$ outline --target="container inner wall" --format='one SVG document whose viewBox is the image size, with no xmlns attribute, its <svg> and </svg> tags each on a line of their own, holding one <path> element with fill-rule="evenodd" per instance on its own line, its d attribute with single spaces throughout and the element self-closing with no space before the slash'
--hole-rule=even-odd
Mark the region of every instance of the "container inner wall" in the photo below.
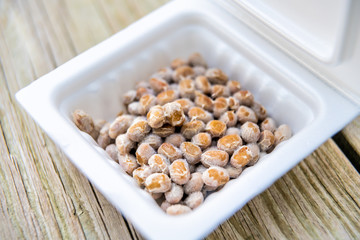
<svg viewBox="0 0 360 240">
<path fill-rule="evenodd" d="M 219 35 L 215 29 L 210 30 L 202 25 L 198 25 L 194 23 L 173 31 L 165 36 L 161 35 L 150 44 L 130 57 L 125 61 L 116 61 L 115 57 L 111 69 L 99 67 L 97 77 L 91 77 L 95 75 L 87 73 L 88 77 L 79 90 L 63 95 L 60 101 L 60 108 L 63 115 L 71 121 L 71 112 L 78 108 L 83 109 L 96 119 L 113 120 L 118 112 L 125 109 L 122 103 L 122 97 L 125 92 L 135 87 L 136 82 L 143 80 L 148 80 L 152 73 L 162 67 L 169 65 L 172 59 L 178 57 L 187 58 L 192 52 L 200 52 L 208 62 L 210 67 L 221 67 L 231 79 L 240 81 L 242 88 L 249 90 L 254 94 L 256 100 L 265 106 L 269 115 L 275 119 L 278 124 L 288 123 L 296 134 L 314 119 L 316 108 L 307 103 L 315 103 L 316 99 L 302 93 L 303 89 L 286 88 L 293 83 L 286 75 L 281 76 L 274 72 L 269 72 L 262 68 L 270 63 L 256 61 L 260 56 L 249 57 L 242 54 L 242 49 L 232 45 L 227 37 Z"/>
</svg>

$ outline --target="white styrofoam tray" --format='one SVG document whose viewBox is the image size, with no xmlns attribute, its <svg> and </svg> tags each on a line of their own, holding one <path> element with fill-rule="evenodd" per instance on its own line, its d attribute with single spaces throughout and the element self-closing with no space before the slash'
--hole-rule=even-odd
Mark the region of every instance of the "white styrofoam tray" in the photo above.
<svg viewBox="0 0 360 240">
<path fill-rule="evenodd" d="M 193 239 L 205 236 L 247 203 L 252 198 L 263 191 L 303 159 L 334 133 L 338 131 L 359 113 L 359 107 L 353 104 L 257 35 L 239 21 L 214 3 L 202 0 L 189 3 L 189 1 L 174 1 L 150 14 L 117 34 L 71 60 L 18 92 L 16 97 L 20 103 L 71 160 L 74 164 L 118 210 L 122 212 L 147 239 Z M 133 180 L 122 171 L 88 135 L 80 132 L 72 122 L 70 113 L 77 108 L 83 109 L 96 118 L 112 120 L 121 108 L 121 97 L 124 92 L 134 87 L 135 82 L 146 79 L 159 68 L 169 64 L 171 60 L 177 57 L 185 57 L 197 50 L 207 59 L 210 66 L 219 66 L 233 79 L 239 80 L 243 87 L 252 91 L 256 99 L 266 107 L 269 113 L 279 123 L 288 123 L 295 134 L 292 138 L 278 146 L 271 154 L 264 157 L 254 166 L 246 169 L 239 178 L 230 182 L 220 191 L 207 198 L 203 205 L 191 213 L 180 216 L 167 216 L 149 195 L 136 186 Z"/>
</svg>

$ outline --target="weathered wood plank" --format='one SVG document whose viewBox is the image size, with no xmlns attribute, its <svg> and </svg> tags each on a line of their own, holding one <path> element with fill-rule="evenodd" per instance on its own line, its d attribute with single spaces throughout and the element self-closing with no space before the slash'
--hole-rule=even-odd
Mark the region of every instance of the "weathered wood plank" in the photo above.
<svg viewBox="0 0 360 240">
<path fill-rule="evenodd" d="M 53 170 L 52 164 L 49 158 L 49 153 L 44 150 L 44 144 L 43 135 L 33 121 L 29 119 L 26 114 L 19 110 L 13 97 L 14 92 L 25 82 L 32 78 L 32 75 L 27 75 L 30 71 L 19 72 L 15 73 L 17 65 L 10 61 L 14 59 L 11 52 L 6 50 L 19 48 L 17 41 L 1 41 L 0 52 L 2 57 L 8 61 L 6 63 L 2 62 L 2 66 L 6 74 L 2 74 L 0 78 L 0 91 L 2 106 L 1 124 L 2 132 L 6 143 L 1 146 L 7 146 L 8 157 L 6 162 L 12 170 L 10 174 L 6 174 L 8 178 L 11 176 L 16 187 L 16 190 L 4 191 L 6 196 L 12 198 L 10 194 L 17 193 L 21 200 L 18 205 L 19 209 L 15 209 L 15 214 L 24 214 L 26 217 L 19 220 L 16 215 L 10 215 L 12 221 L 21 221 L 30 217 L 33 219 L 26 221 L 30 224 L 33 223 L 35 229 L 23 236 L 42 238 L 51 236 L 56 237 L 71 235 L 80 237 L 82 233 L 76 234 L 80 228 L 79 222 L 76 230 L 76 216 L 74 220 L 72 212 L 66 211 L 70 205 L 67 202 L 60 194 L 56 198 L 53 194 L 62 190 L 61 183 L 55 178 L 56 174 Z M 28 57 L 24 54 L 23 58 L 17 60 L 20 65 L 21 59 L 25 62 L 25 66 L 28 61 Z M 58 229 L 58 222 L 61 218 L 64 224 L 63 228 Z M 10 178 L 0 184 L 11 184 L 11 179 Z M 20 229 L 28 224 L 13 225 Z M 61 199 L 57 202 L 51 201 L 59 198 Z M 13 204 L 13 201 L 9 201 L 8 204 Z M 71 232 L 66 234 L 66 229 Z M 54 193 L 53 188 L 57 190 Z M 9 208 L 14 210 L 14 207 Z"/>
<path fill-rule="evenodd" d="M 344 136 L 348 142 L 357 154 L 357 162 L 360 164 L 360 121 L 360 116 L 358 116 L 358 117 L 343 129 L 342 132 Z"/>
</svg>

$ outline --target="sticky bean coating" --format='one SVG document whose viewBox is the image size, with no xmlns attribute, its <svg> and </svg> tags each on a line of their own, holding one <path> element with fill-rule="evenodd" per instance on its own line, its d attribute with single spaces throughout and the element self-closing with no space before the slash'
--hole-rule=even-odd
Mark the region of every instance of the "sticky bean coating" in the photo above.
<svg viewBox="0 0 360 240">
<path fill-rule="evenodd" d="M 217 97 L 213 103 L 213 111 L 214 117 L 218 118 L 228 110 L 228 106 L 227 101 L 224 97 Z"/>
<path fill-rule="evenodd" d="M 132 149 L 135 147 L 135 143 L 129 139 L 127 134 L 121 134 L 116 138 L 115 143 L 118 150 L 119 154 L 124 155 L 128 154 L 131 150 Z"/>
<path fill-rule="evenodd" d="M 184 157 L 190 165 L 191 164 L 197 164 L 200 160 L 201 155 L 202 153 L 201 148 L 194 144 L 190 142 L 184 142 L 180 145 L 180 149 L 182 152 Z"/>
<path fill-rule="evenodd" d="M 190 177 L 190 173 L 189 166 L 186 160 L 182 159 L 177 159 L 179 160 L 175 160 L 170 166 L 169 169 L 171 180 L 175 183 L 181 185 L 185 184 L 189 181 Z"/>
<path fill-rule="evenodd" d="M 213 100 L 209 97 L 199 92 L 195 92 L 196 97 L 194 102 L 196 106 L 200 107 L 208 111 L 212 111 L 213 107 Z"/>
<path fill-rule="evenodd" d="M 172 78 L 172 76 L 173 70 L 171 68 L 167 67 L 163 68 L 162 68 L 157 71 L 153 76 L 153 77 L 157 77 L 163 79 L 168 82 L 171 82 Z"/>
<path fill-rule="evenodd" d="M 101 128 L 107 123 L 107 121 L 102 119 L 98 119 L 94 121 L 94 129 L 98 132 L 100 132 Z"/>
<path fill-rule="evenodd" d="M 126 92 L 123 96 L 123 102 L 126 106 L 127 105 L 136 100 L 136 90 L 130 90 Z"/>
<path fill-rule="evenodd" d="M 169 177 L 165 174 L 161 173 L 154 173 L 149 176 L 146 179 L 144 183 L 146 190 L 151 193 L 164 193 L 170 190 L 171 188 L 171 181 Z"/>
<path fill-rule="evenodd" d="M 141 115 L 146 115 L 146 114 L 149 110 L 151 107 L 155 106 L 156 102 L 156 97 L 154 95 L 150 94 L 145 94 L 140 98 L 139 102 L 142 109 L 141 110 Z"/>
<path fill-rule="evenodd" d="M 189 78 L 185 78 L 181 80 L 180 79 L 179 86 L 179 92 L 181 97 L 184 98 L 194 99 L 195 95 L 195 84 L 193 80 Z"/>
<path fill-rule="evenodd" d="M 226 135 L 218 140 L 217 145 L 218 149 L 225 151 L 229 154 L 231 155 L 238 147 L 242 145 L 242 140 L 240 136 L 236 134 L 232 134 L 234 135 Z"/>
<path fill-rule="evenodd" d="M 254 143 L 250 143 L 245 146 L 249 147 L 252 157 L 252 158 L 248 164 L 246 165 L 248 166 L 252 166 L 256 164 L 260 158 L 260 149 L 258 145 L 259 144 Z"/>
<path fill-rule="evenodd" d="M 101 128 L 100 133 L 97 139 L 97 142 L 101 148 L 105 149 L 107 145 L 109 145 L 111 141 L 111 139 L 109 135 L 109 131 L 110 123 L 107 123 Z"/>
<path fill-rule="evenodd" d="M 181 128 L 181 133 L 186 139 L 190 139 L 195 135 L 204 130 L 205 126 L 204 122 L 203 122 L 199 120 L 191 120 L 191 121 L 184 124 Z"/>
<path fill-rule="evenodd" d="M 175 102 L 180 104 L 182 109 L 183 109 L 184 113 L 187 114 L 190 108 L 194 106 L 194 104 L 190 99 L 186 98 L 182 98 L 175 101 Z"/>
<path fill-rule="evenodd" d="M 136 93 L 136 100 L 140 100 L 140 98 L 144 95 L 149 94 L 153 95 L 155 94 L 154 90 L 150 88 L 150 86 L 146 87 L 141 87 L 137 88 Z"/>
<path fill-rule="evenodd" d="M 149 81 L 147 81 L 143 80 L 145 81 L 140 81 L 135 84 L 135 88 L 136 90 L 140 88 L 150 88 L 150 84 Z"/>
<path fill-rule="evenodd" d="M 227 86 L 231 94 L 233 94 L 239 91 L 240 91 L 241 87 L 241 86 L 240 82 L 233 80 L 229 80 L 231 81 L 228 81 L 226 86 Z"/>
<path fill-rule="evenodd" d="M 252 152 L 251 151 L 249 147 L 245 145 L 246 146 L 242 146 L 235 151 L 230 160 L 230 163 L 233 167 L 238 168 L 242 168 L 246 166 L 253 158 Z"/>
<path fill-rule="evenodd" d="M 168 84 L 164 79 L 158 78 L 151 78 L 149 81 L 150 86 L 154 91 L 157 94 L 168 89 L 169 89 L 169 85 Z"/>
<path fill-rule="evenodd" d="M 162 143 L 162 138 L 159 136 L 155 134 L 150 134 L 146 136 L 139 144 L 146 143 L 150 145 L 153 149 L 157 150 L 160 146 Z"/>
<path fill-rule="evenodd" d="M 250 91 L 246 90 L 241 90 L 237 92 L 233 95 L 237 100 L 238 100 L 240 105 L 252 106 L 254 102 L 254 97 L 252 93 Z"/>
<path fill-rule="evenodd" d="M 258 102 L 254 102 L 252 106 L 251 107 L 251 108 L 255 113 L 257 117 L 257 118 L 259 121 L 263 121 L 267 116 L 267 111 L 265 107 L 259 103 Z"/>
<path fill-rule="evenodd" d="M 177 159 L 183 158 L 182 157 L 182 153 L 180 149 L 169 143 L 164 143 L 159 147 L 158 152 L 158 153 L 163 155 L 169 159 L 172 162 Z"/>
<path fill-rule="evenodd" d="M 198 146 L 203 150 L 207 148 L 211 145 L 212 139 L 210 134 L 208 133 L 199 133 L 194 136 L 193 135 L 191 142 Z"/>
<path fill-rule="evenodd" d="M 150 127 L 155 128 L 159 128 L 163 126 L 165 122 L 166 119 L 164 114 L 164 110 L 162 106 L 156 105 L 151 108 L 147 114 L 147 120 Z"/>
<path fill-rule="evenodd" d="M 204 186 L 201 192 L 202 192 L 205 198 L 207 196 L 218 189 L 218 187 L 211 187 L 207 185 L 204 185 Z"/>
<path fill-rule="evenodd" d="M 261 131 L 268 130 L 272 132 L 273 133 L 275 132 L 276 128 L 276 124 L 275 120 L 269 117 L 265 118 L 267 119 L 264 119 L 260 125 L 260 127 Z"/>
<path fill-rule="evenodd" d="M 156 98 L 157 102 L 157 104 L 162 105 L 166 104 L 167 103 L 172 102 L 179 98 L 179 93 L 178 91 L 173 89 L 168 89 L 170 90 L 166 90 L 159 93 Z"/>
<path fill-rule="evenodd" d="M 200 91 L 204 94 L 210 94 L 212 90 L 211 85 L 206 76 L 201 75 L 195 78 L 195 85 L 196 89 Z"/>
<path fill-rule="evenodd" d="M 190 174 L 194 173 L 196 169 L 196 165 L 190 164 L 189 165 Z"/>
<path fill-rule="evenodd" d="M 91 116 L 84 111 L 79 109 L 78 109 L 74 111 L 72 115 L 73 115 L 73 120 L 76 126 L 82 131 L 87 133 L 91 135 L 94 129 L 94 122 Z"/>
<path fill-rule="evenodd" d="M 241 136 L 244 141 L 248 143 L 250 143 L 257 142 L 260 136 L 260 130 L 258 126 L 258 125 L 252 122 L 247 122 L 243 124 L 240 129 L 241 129 Z"/>
<path fill-rule="evenodd" d="M 219 97 L 228 97 L 230 96 L 230 92 L 228 88 L 226 86 L 218 84 L 216 84 L 212 86 L 211 91 L 211 97 L 215 99 Z"/>
<path fill-rule="evenodd" d="M 168 143 L 169 143 L 175 146 L 176 147 L 180 147 L 181 143 L 185 142 L 186 140 L 182 134 L 176 133 L 171 135 L 167 137 L 166 136 L 165 142 Z"/>
<path fill-rule="evenodd" d="M 240 128 L 235 127 L 231 127 L 229 128 L 228 128 L 225 134 L 225 135 L 229 135 L 236 134 L 240 136 L 241 136 L 241 132 Z"/>
<path fill-rule="evenodd" d="M 200 164 L 196 167 L 195 172 L 198 172 L 202 174 L 206 169 L 209 169 L 202 164 Z"/>
<path fill-rule="evenodd" d="M 150 146 L 151 145 L 147 143 L 143 143 L 138 146 L 138 147 L 135 154 L 136 154 L 136 159 L 139 165 L 147 165 L 148 163 L 148 161 L 152 155 L 156 154 L 156 151 Z"/>
<path fill-rule="evenodd" d="M 210 150 L 205 151 L 201 156 L 201 162 L 205 167 L 216 166 L 225 167 L 229 160 L 229 154 L 226 152 L 222 150 L 217 150 L 214 148 L 210 148 Z"/>
<path fill-rule="evenodd" d="M 210 121 L 213 120 L 213 117 L 211 113 L 199 107 L 193 107 L 189 110 L 188 115 L 191 120 L 193 119 L 198 120 L 204 121 L 202 122 L 206 123 Z"/>
<path fill-rule="evenodd" d="M 154 129 L 156 128 L 153 128 L 152 130 L 153 134 L 155 134 L 163 138 L 165 138 L 171 135 L 175 132 L 175 127 L 170 125 L 171 124 L 164 124 L 162 127 Z"/>
<path fill-rule="evenodd" d="M 155 200 L 162 198 L 164 194 L 162 193 L 149 193 L 151 197 Z M 145 190 L 146 192 L 146 189 Z"/>
<path fill-rule="evenodd" d="M 242 168 L 236 168 L 232 166 L 229 164 L 224 168 L 228 171 L 229 175 L 230 178 L 234 179 L 239 177 L 243 170 Z"/>
<path fill-rule="evenodd" d="M 211 134 L 212 137 L 220 137 L 224 135 L 226 131 L 226 124 L 218 120 L 213 120 L 209 122 L 208 122 L 205 128 L 206 131 Z"/>
<path fill-rule="evenodd" d="M 201 54 L 197 52 L 196 52 L 192 54 L 191 54 L 188 59 L 188 64 L 189 62 L 190 66 L 201 66 L 205 68 L 207 68 L 207 64 L 205 60 Z"/>
<path fill-rule="evenodd" d="M 134 170 L 132 174 L 134 179 L 135 179 L 137 183 L 140 187 L 144 185 L 144 183 L 148 176 L 150 176 L 152 173 L 151 168 L 149 166 L 145 165 L 140 167 L 139 167 Z"/>
<path fill-rule="evenodd" d="M 209 80 L 212 84 L 218 84 L 225 85 L 227 83 L 228 79 L 228 77 L 221 69 L 217 68 L 211 68 L 207 70 L 205 75 Z"/>
<path fill-rule="evenodd" d="M 203 172 L 202 177 L 204 184 L 208 186 L 216 188 L 225 184 L 229 181 L 230 178 L 228 172 L 224 168 L 216 166 L 212 166 Z"/>
<path fill-rule="evenodd" d="M 137 163 L 135 156 L 134 156 L 130 154 L 124 155 L 120 155 L 119 153 L 118 158 L 118 162 L 122 169 L 127 173 L 131 175 L 132 175 L 133 171 L 139 166 Z"/>
<path fill-rule="evenodd" d="M 183 188 L 183 187 L 178 185 L 174 183 L 171 184 L 171 189 L 167 192 L 164 193 L 166 201 L 170 203 L 171 204 L 175 204 L 180 202 L 182 198 L 184 193 Z"/>
<path fill-rule="evenodd" d="M 166 209 L 166 213 L 170 215 L 178 215 L 185 214 L 191 212 L 191 208 L 190 208 L 187 206 L 179 204 L 175 204 L 175 205 L 170 206 Z"/>
<path fill-rule="evenodd" d="M 258 119 L 254 111 L 250 108 L 246 106 L 240 106 L 237 111 L 236 113 L 238 118 L 238 120 L 240 123 L 244 123 L 248 121 L 256 123 L 258 122 Z"/>
<path fill-rule="evenodd" d="M 172 69 L 175 69 L 182 66 L 186 66 L 187 64 L 187 63 L 184 59 L 180 58 L 176 58 L 173 60 L 172 61 L 170 65 Z"/>
<path fill-rule="evenodd" d="M 258 141 L 258 145 L 259 145 L 261 151 L 266 151 L 272 147 L 275 142 L 275 138 L 272 132 L 268 130 L 265 130 L 260 133 L 260 137 Z"/>
<path fill-rule="evenodd" d="M 184 191 L 187 195 L 188 194 L 195 192 L 201 191 L 202 188 L 204 184 L 202 178 L 202 172 L 195 172 L 191 174 L 190 177 L 189 181 L 184 185 Z M 204 168 L 204 172 L 206 169 L 207 168 Z"/>
<path fill-rule="evenodd" d="M 110 124 L 109 129 L 109 136 L 113 139 L 114 139 L 120 134 L 124 134 L 126 131 L 128 129 L 135 118 L 134 116 L 126 114 L 125 114 L 118 117 Z"/>
<path fill-rule="evenodd" d="M 204 76 L 206 72 L 206 68 L 205 68 L 201 66 L 194 66 L 193 69 L 194 73 L 193 78 L 195 78 L 199 76 Z"/>
<path fill-rule="evenodd" d="M 292 134 L 291 130 L 289 126 L 285 124 L 281 124 L 276 130 L 274 134 L 275 138 L 275 145 L 277 145 L 282 142 L 289 139 L 290 138 Z"/>
<path fill-rule="evenodd" d="M 129 128 L 128 127 L 127 134 L 129 139 L 135 142 L 138 142 L 142 140 L 151 130 L 151 128 L 146 120 L 135 120 Z"/>
<path fill-rule="evenodd" d="M 179 88 L 179 84 L 177 83 L 172 83 L 171 82 L 170 87 L 169 89 L 177 91 L 178 94 Z"/>
<path fill-rule="evenodd" d="M 189 195 L 184 201 L 186 205 L 192 209 L 194 209 L 201 205 L 203 203 L 204 199 L 204 198 L 203 194 L 199 191 L 198 192 L 194 192 L 190 194 Z"/>
<path fill-rule="evenodd" d="M 166 212 L 167 211 L 167 207 L 168 208 L 174 204 L 170 204 L 168 201 L 164 200 L 161 204 L 160 207 L 162 210 Z"/>
<path fill-rule="evenodd" d="M 142 115 L 144 112 L 143 108 L 140 103 L 141 102 L 135 101 L 137 102 L 133 102 L 129 104 L 127 109 L 130 114 L 133 115 Z"/>
<path fill-rule="evenodd" d="M 169 160 L 163 155 L 159 154 L 154 154 L 149 158 L 148 163 L 153 173 L 161 173 L 168 174 L 169 172 L 169 168 L 168 168 L 170 164 Z"/>
<path fill-rule="evenodd" d="M 227 112 L 223 113 L 219 119 L 220 121 L 225 123 L 227 127 L 228 128 L 236 126 L 237 120 L 238 120 L 237 115 L 233 112 L 235 111 L 225 111 Z"/>
<path fill-rule="evenodd" d="M 164 113 L 166 120 L 170 125 L 175 126 L 179 126 L 183 124 L 185 120 L 185 116 L 180 104 L 175 102 L 170 102 L 172 103 L 168 103 L 163 106 L 164 110 Z"/>
<path fill-rule="evenodd" d="M 173 78 L 173 81 L 177 83 L 178 82 L 182 79 L 185 78 L 190 78 L 194 75 L 194 71 L 191 67 L 187 66 L 181 66 L 174 70 L 172 78 Z"/>
<path fill-rule="evenodd" d="M 232 97 L 228 97 L 227 99 L 228 107 L 230 110 L 237 110 L 239 108 L 240 104 L 238 100 L 234 97 L 230 96 Z"/>
<path fill-rule="evenodd" d="M 105 149 L 106 153 L 115 161 L 118 162 L 118 152 L 117 148 L 115 144 L 109 144 Z"/>
</svg>

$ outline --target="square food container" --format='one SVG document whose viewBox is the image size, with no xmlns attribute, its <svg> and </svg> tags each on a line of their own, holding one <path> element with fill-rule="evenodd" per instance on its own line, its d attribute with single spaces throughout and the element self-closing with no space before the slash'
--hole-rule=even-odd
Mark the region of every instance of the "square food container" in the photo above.
<svg viewBox="0 0 360 240">
<path fill-rule="evenodd" d="M 263 9 L 249 2 L 225 1 L 221 3 L 214 1 L 198 1 L 178 0 L 169 3 L 99 44 L 52 71 L 18 92 L 15 96 L 19 102 L 70 159 L 73 163 L 119 211 L 125 215 L 147 239 L 197 239 L 205 236 L 237 211 L 255 196 L 263 191 L 359 114 L 359 85 L 349 91 L 343 87 L 342 82 L 337 80 L 335 73 L 331 75 L 332 69 L 340 66 L 345 58 L 340 54 L 325 54 L 330 52 L 336 53 L 345 48 L 346 31 L 339 31 L 341 36 L 332 41 L 322 56 L 320 51 L 312 52 L 311 47 L 302 47 L 293 36 L 288 38 L 286 32 L 277 31 L 281 27 L 266 25 L 261 16 L 249 10 Z M 194 52 L 200 52 L 208 62 L 209 66 L 221 67 L 231 79 L 239 80 L 244 88 L 253 92 L 255 99 L 264 105 L 278 124 L 287 123 L 295 135 L 289 140 L 280 144 L 272 153 L 261 158 L 255 166 L 246 168 L 238 179 L 231 181 L 220 191 L 210 195 L 202 205 L 191 213 L 179 216 L 170 216 L 165 214 L 151 197 L 137 186 L 133 179 L 124 173 L 95 142 L 90 136 L 79 131 L 72 122 L 71 113 L 77 108 L 83 109 L 95 118 L 111 121 L 122 108 L 121 97 L 128 90 L 133 89 L 136 82 L 148 79 L 151 74 L 158 69 L 169 64 L 171 60 L 177 57 L 185 58 Z M 351 1 L 346 1 L 343 6 L 346 10 L 352 5 Z M 345 76 L 352 74 L 352 70 L 341 73 Z M 348 13 L 338 15 L 342 20 Z M 359 50 L 354 58 L 360 59 Z"/>
</svg>

